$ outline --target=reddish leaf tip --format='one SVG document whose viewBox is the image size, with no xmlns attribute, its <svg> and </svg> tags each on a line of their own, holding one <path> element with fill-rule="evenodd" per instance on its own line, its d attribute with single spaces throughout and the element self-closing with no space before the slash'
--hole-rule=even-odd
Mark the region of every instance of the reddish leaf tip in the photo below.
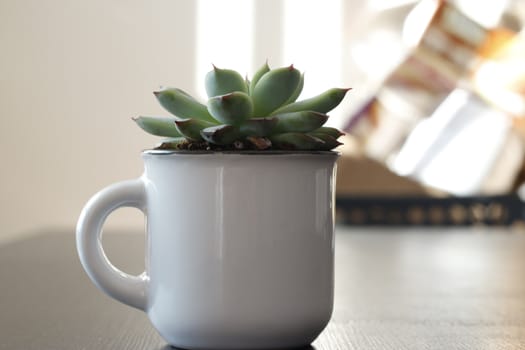
<svg viewBox="0 0 525 350">
<path fill-rule="evenodd" d="M 192 120 L 193 119 L 177 119 L 175 120 L 174 121 L 174 122 L 177 126 L 182 125 Z"/>
<path fill-rule="evenodd" d="M 226 101 L 232 98 L 234 94 L 233 93 L 233 92 L 219 96 L 220 99 L 224 101 Z"/>
</svg>

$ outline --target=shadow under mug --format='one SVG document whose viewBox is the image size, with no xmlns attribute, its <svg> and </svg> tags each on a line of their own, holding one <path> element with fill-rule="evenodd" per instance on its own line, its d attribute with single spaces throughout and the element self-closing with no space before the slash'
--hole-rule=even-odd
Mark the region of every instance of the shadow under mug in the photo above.
<svg viewBox="0 0 525 350">
<path fill-rule="evenodd" d="M 330 319 L 333 307 L 334 209 L 335 164 L 338 154 L 334 152 L 276 152 L 264 153 L 144 151 L 145 172 L 140 178 L 114 184 L 104 189 L 91 198 L 82 211 L 77 226 L 77 248 L 84 269 L 95 284 L 110 296 L 126 304 L 145 311 L 155 328 L 170 345 L 183 348 L 240 349 L 298 347 L 310 344 L 322 331 Z M 143 211 L 147 219 L 146 271 L 138 276 L 131 276 L 114 267 L 104 253 L 101 243 L 102 227 L 107 216 L 116 209 L 123 206 L 134 207 Z"/>
</svg>

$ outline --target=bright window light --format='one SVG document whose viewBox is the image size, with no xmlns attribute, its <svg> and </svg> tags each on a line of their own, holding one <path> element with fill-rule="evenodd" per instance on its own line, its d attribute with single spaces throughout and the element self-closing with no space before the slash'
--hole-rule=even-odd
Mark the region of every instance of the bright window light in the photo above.
<svg viewBox="0 0 525 350">
<path fill-rule="evenodd" d="M 429 25 L 439 6 L 440 2 L 436 0 L 423 0 L 412 10 L 404 21 L 402 33 L 404 43 L 409 47 L 414 47 L 418 45 Z"/>
<path fill-rule="evenodd" d="M 377 11 L 384 11 L 397 8 L 400 7 L 411 5 L 417 2 L 419 0 L 372 0 L 370 1 L 369 2 L 369 7 L 374 10 Z"/>
<path fill-rule="evenodd" d="M 407 140 L 393 164 L 393 169 L 401 175 L 409 175 L 418 179 L 425 184 L 459 196 L 472 195 L 480 192 L 486 178 L 490 172 L 504 147 L 511 125 L 509 118 L 503 112 L 490 108 L 480 99 L 466 91 L 458 89 L 451 93 L 436 111 L 431 116 L 420 123 Z"/>
<path fill-rule="evenodd" d="M 200 96 L 205 97 L 204 78 L 206 73 L 212 68 L 212 64 L 220 68 L 234 69 L 244 75 L 252 71 L 254 28 L 254 0 L 197 0 L 197 64 L 196 68 L 197 78 L 197 91 Z"/>
<path fill-rule="evenodd" d="M 340 86 L 342 81 L 342 28 L 343 4 L 342 0 L 307 1 L 295 0 L 284 0 L 284 26 L 283 61 L 293 65 L 298 69 L 305 72 L 305 86 L 301 97 L 310 97 L 332 87 Z"/>
<path fill-rule="evenodd" d="M 508 6 L 509 0 L 488 1 L 470 0 L 456 0 L 455 3 L 461 11 L 482 25 L 489 28 L 495 27 L 498 23 L 505 9 Z"/>
</svg>

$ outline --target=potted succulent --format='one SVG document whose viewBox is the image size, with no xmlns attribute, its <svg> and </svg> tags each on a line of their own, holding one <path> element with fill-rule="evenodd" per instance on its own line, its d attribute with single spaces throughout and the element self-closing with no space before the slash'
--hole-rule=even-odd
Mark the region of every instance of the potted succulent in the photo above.
<svg viewBox="0 0 525 350">
<path fill-rule="evenodd" d="M 167 88 L 154 93 L 160 103 L 174 117 L 140 117 L 133 119 L 143 130 L 154 135 L 172 138 L 161 143 L 158 149 L 251 150 L 330 150 L 341 144 L 337 140 L 342 134 L 338 129 L 321 126 L 329 119 L 326 114 L 340 103 L 349 89 L 334 88 L 312 98 L 296 102 L 303 88 L 304 75 L 292 66 L 279 68 L 271 70 L 266 63 L 255 74 L 251 81 L 244 79 L 237 71 L 214 67 L 206 76 L 205 87 L 209 99 L 205 106 L 179 88 Z"/>
<path fill-rule="evenodd" d="M 233 70 L 214 68 L 206 77 L 207 104 L 202 104 L 181 89 L 167 88 L 154 93 L 159 102 L 174 117 L 140 117 L 133 119 L 145 131 L 165 138 L 155 149 L 142 152 L 146 170 L 140 178 L 111 185 L 94 196 L 83 209 L 77 227 L 77 247 L 83 267 L 97 286 L 116 299 L 146 312 L 155 328 L 171 345 L 191 349 L 243 349 L 297 347 L 309 344 L 319 335 L 330 319 L 333 305 L 334 193 L 335 162 L 338 156 L 332 149 L 340 144 L 336 139 L 343 134 L 335 128 L 323 127 L 328 117 L 326 113 L 341 103 L 348 89 L 331 89 L 313 98 L 296 101 L 303 87 L 304 75 L 292 66 L 272 69 L 265 63 L 249 81 Z M 115 268 L 104 254 L 100 238 L 104 221 L 111 212 L 122 205 L 141 209 L 147 218 L 146 272 L 138 276 L 131 276 Z"/>
</svg>

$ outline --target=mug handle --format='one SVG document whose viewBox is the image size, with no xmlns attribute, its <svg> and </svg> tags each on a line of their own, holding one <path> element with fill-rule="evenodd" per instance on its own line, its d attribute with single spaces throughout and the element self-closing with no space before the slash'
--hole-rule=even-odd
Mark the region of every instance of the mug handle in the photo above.
<svg viewBox="0 0 525 350">
<path fill-rule="evenodd" d="M 149 278 L 145 272 L 137 276 L 132 276 L 117 269 L 108 259 L 104 252 L 101 241 L 102 227 L 109 214 L 120 207 L 134 207 L 146 214 L 146 199 L 144 182 L 140 179 L 136 179 L 121 182 L 108 186 L 93 196 L 87 203 L 82 211 L 77 224 L 76 235 L 77 248 L 81 263 L 90 278 L 99 288 L 110 296 L 123 303 L 141 310 L 146 310 L 146 299 L 147 285 Z"/>
</svg>

